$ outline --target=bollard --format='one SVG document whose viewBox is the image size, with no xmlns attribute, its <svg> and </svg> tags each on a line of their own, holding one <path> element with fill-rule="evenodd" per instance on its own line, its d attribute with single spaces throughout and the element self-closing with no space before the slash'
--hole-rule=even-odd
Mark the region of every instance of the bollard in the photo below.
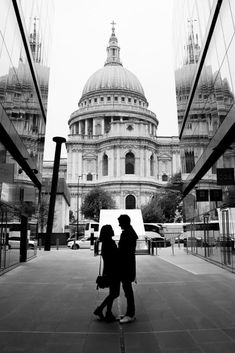
<svg viewBox="0 0 235 353">
<path fill-rule="evenodd" d="M 91 232 L 90 237 L 90 250 L 94 250 L 94 232 Z"/>
<path fill-rule="evenodd" d="M 56 249 L 59 250 L 59 238 L 56 238 Z"/>
<path fill-rule="evenodd" d="M 94 256 L 97 256 L 98 254 L 98 241 L 95 241 L 94 246 Z"/>
<path fill-rule="evenodd" d="M 42 239 L 40 237 L 38 243 L 39 247 L 39 250 L 41 250 L 42 244 Z"/>
<path fill-rule="evenodd" d="M 147 240 L 148 246 L 148 254 L 151 254 L 151 243 L 149 239 Z"/>
<path fill-rule="evenodd" d="M 100 255 L 99 254 L 99 240 L 97 240 L 99 239 L 95 240 L 94 245 L 94 256 Z"/>
<path fill-rule="evenodd" d="M 20 262 L 26 262 L 27 260 L 27 244 L 28 240 L 27 237 L 27 233 L 28 217 L 21 215 L 21 223 L 20 240 Z"/>
<path fill-rule="evenodd" d="M 152 240 L 151 242 L 151 254 L 153 257 L 154 253 L 154 248 Z"/>
</svg>

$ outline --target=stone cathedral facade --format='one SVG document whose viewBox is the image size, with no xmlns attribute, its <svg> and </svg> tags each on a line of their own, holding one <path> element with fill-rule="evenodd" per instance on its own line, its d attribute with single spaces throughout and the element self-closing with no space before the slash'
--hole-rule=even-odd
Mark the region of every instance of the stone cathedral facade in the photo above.
<svg viewBox="0 0 235 353">
<path fill-rule="evenodd" d="M 155 114 L 148 109 L 149 104 L 145 96 L 143 88 L 137 77 L 123 66 L 120 57 L 120 50 L 113 23 L 112 32 L 107 49 L 107 57 L 104 67 L 92 74 L 85 85 L 80 99 L 78 103 L 78 109 L 72 113 L 68 122 L 69 126 L 69 134 L 66 145 L 67 151 L 67 184 L 69 188 L 71 197 L 71 209 L 76 217 L 80 206 L 85 196 L 92 188 L 99 187 L 110 192 L 116 203 L 116 207 L 124 209 L 138 208 L 147 203 L 156 192 L 165 185 L 171 176 L 180 171 L 180 153 L 178 137 L 157 137 L 157 131 L 159 122 Z"/>
</svg>

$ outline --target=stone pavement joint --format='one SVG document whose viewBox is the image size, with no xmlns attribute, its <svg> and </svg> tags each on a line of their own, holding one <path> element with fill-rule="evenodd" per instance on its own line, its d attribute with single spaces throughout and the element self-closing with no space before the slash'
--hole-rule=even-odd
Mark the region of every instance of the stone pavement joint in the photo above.
<svg viewBox="0 0 235 353">
<path fill-rule="evenodd" d="M 235 351 L 235 275 L 216 266 L 211 270 L 212 265 L 191 255 L 187 255 L 183 249 L 176 250 L 173 257 L 169 250 L 161 249 L 158 256 L 137 255 L 137 284 L 133 285 L 135 294 L 137 318 L 135 322 L 121 325 L 117 322 L 111 323 L 99 322 L 93 315 L 94 309 L 107 294 L 107 290 L 96 291 L 95 280 L 98 272 L 99 260 L 90 250 L 80 250 L 60 249 L 59 251 L 53 250 L 49 252 L 39 251 L 37 257 L 0 277 L 0 353 L 14 352 L 33 353 L 150 353 L 230 353 Z M 120 297 L 114 304 L 113 311 L 115 315 L 125 312 L 126 301 L 122 289 Z"/>
</svg>

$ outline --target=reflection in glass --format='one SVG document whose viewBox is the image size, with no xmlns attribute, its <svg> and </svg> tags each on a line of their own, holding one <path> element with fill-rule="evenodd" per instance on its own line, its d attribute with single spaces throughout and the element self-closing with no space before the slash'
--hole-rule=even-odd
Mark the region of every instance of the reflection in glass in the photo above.
<svg viewBox="0 0 235 353">
<path fill-rule="evenodd" d="M 46 117 L 48 93 L 49 66 L 49 50 L 52 42 L 51 29 L 54 8 L 53 0 L 16 0 L 13 8 L 13 0 L 1 0 L 0 5 L 0 108 L 1 112 L 0 121 L 1 127 L 8 135 L 10 143 L 0 134 L 0 260 L 0 271 L 19 262 L 19 247 L 11 249 L 8 241 L 9 235 L 20 236 L 21 222 L 22 215 L 28 219 L 28 239 L 37 239 L 37 226 L 38 220 L 36 216 L 40 197 L 39 191 L 22 168 L 23 164 L 15 152 L 16 161 L 11 154 L 8 146 L 19 151 L 19 156 L 24 156 L 32 171 L 36 174 L 42 172 Z M 33 244 L 27 254 L 28 258 L 35 255 L 35 249 Z M 25 45 L 31 51 L 30 55 L 26 55 Z M 14 10 L 19 7 L 19 18 Z M 24 35 L 27 39 L 27 45 L 23 41 Z M 28 154 L 24 152 L 27 148 Z"/>
<path fill-rule="evenodd" d="M 234 98 L 231 77 L 227 57 L 225 57 L 220 68 L 218 67 L 219 59 L 215 60 L 218 56 L 218 47 L 216 39 L 212 41 L 212 45 L 207 55 L 205 63 L 202 69 L 187 119 L 183 132 L 181 140 L 181 155 L 182 169 L 183 173 L 191 173 L 196 163 L 202 155 L 212 137 L 213 137 L 221 125 L 234 103 Z M 191 87 L 200 54 L 200 47 L 198 43 L 198 37 L 193 27 L 195 23 L 191 22 L 191 26 L 189 32 L 187 42 L 185 46 L 185 57 L 183 66 L 175 71 L 177 103 L 178 119 L 179 131 L 181 131 L 183 120 L 189 97 L 191 91 Z M 210 65 L 210 58 L 213 58 L 212 63 Z M 222 45 L 220 50 L 223 50 Z"/>
<path fill-rule="evenodd" d="M 2 49 L 1 62 L 4 61 L 5 65 L 5 74 L 0 76 L 0 103 L 11 120 L 25 145 L 32 159 L 38 166 L 38 171 L 42 171 L 43 152 L 45 132 L 45 122 L 43 118 L 37 95 L 34 86 L 28 62 L 22 46 L 18 50 L 14 50 L 14 54 L 18 53 L 18 61 L 16 65 L 12 67 L 12 59 L 9 54 L 12 43 L 4 40 Z M 43 104 L 46 112 L 48 92 L 49 68 L 42 64 L 41 49 L 41 43 L 38 38 L 35 17 L 33 33 L 30 33 L 29 40 L 35 67 L 37 68 L 38 77 L 40 85 L 41 95 Z M 8 70 L 6 69 L 8 65 Z"/>
<path fill-rule="evenodd" d="M 235 170 L 235 139 L 232 135 L 235 118 L 234 90 L 235 64 L 234 60 L 235 52 L 235 28 L 234 24 L 235 8 L 234 1 L 222 1 L 215 27 L 208 48 L 204 46 L 207 39 L 206 34 L 210 28 L 212 17 L 210 18 L 217 2 L 213 1 L 206 1 L 196 0 L 192 2 L 184 1 L 177 2 L 175 12 L 178 26 L 175 26 L 176 69 L 175 73 L 179 132 L 180 130 L 182 134 L 180 144 L 181 149 L 182 177 L 185 183 L 194 182 L 196 173 L 201 175 L 197 185 L 183 198 L 183 204 L 185 227 L 185 238 L 189 238 L 186 245 L 190 251 L 197 255 L 203 256 L 234 271 L 235 257 L 235 187 L 225 174 L 230 170 L 233 174 Z M 201 48 L 205 48 L 205 58 L 202 69 L 199 65 L 201 56 Z M 192 88 L 196 71 L 201 75 L 196 85 Z M 218 171 L 222 171 L 224 176 L 222 181 L 217 177 Z M 206 192 L 208 197 L 204 200 L 197 196 Z M 196 48 L 200 50 L 196 57 Z M 230 133 L 230 136 L 226 144 L 226 138 Z M 190 20 L 191 27 L 187 26 Z M 229 142 L 229 147 L 224 151 Z"/>
</svg>

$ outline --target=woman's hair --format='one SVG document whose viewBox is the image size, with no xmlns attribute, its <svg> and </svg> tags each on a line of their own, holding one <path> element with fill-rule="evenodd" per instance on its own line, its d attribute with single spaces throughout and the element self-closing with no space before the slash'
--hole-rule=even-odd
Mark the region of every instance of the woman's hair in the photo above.
<svg viewBox="0 0 235 353">
<path fill-rule="evenodd" d="M 114 236 L 114 232 L 112 226 L 108 224 L 106 225 L 105 225 L 101 228 L 100 232 L 99 239 L 101 242 L 105 239 L 112 238 Z"/>
</svg>

